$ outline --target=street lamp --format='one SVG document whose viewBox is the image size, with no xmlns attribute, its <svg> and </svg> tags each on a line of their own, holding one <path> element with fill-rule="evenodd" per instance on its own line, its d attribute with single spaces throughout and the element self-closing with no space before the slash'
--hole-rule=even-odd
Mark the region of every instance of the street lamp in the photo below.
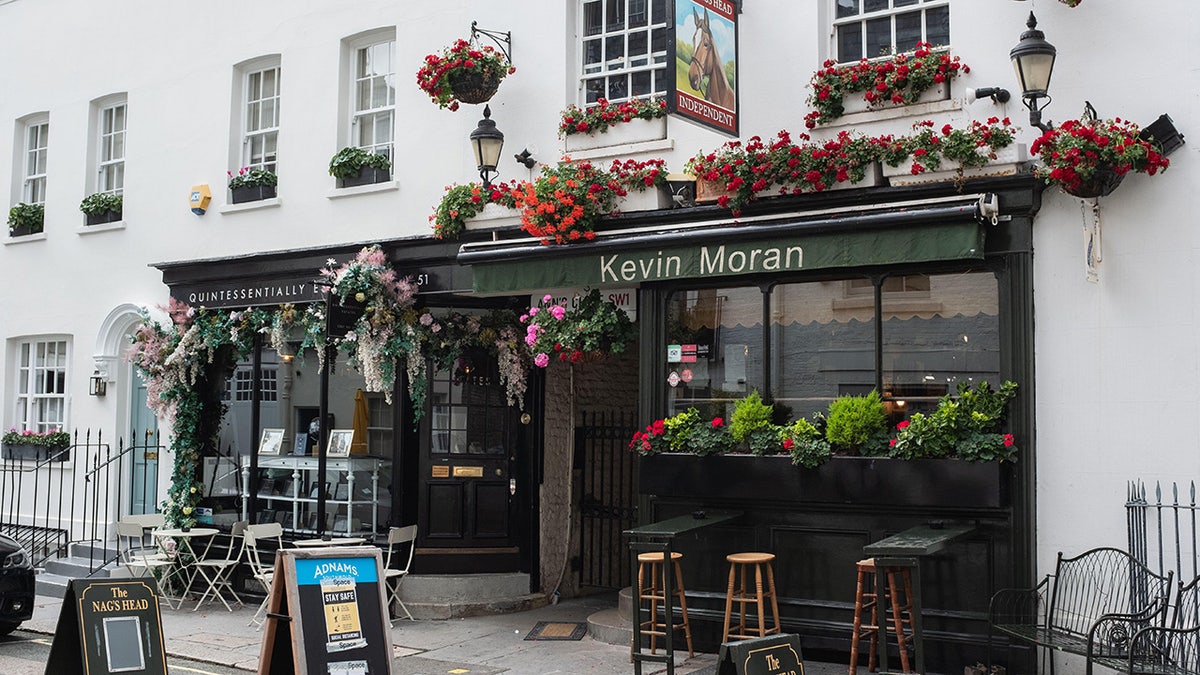
<svg viewBox="0 0 1200 675">
<path fill-rule="evenodd" d="M 1044 131 L 1048 131 L 1051 127 L 1043 124 L 1041 120 L 1042 110 L 1051 100 L 1048 90 L 1056 55 L 1056 48 L 1045 40 L 1044 32 L 1036 29 L 1037 21 L 1032 11 L 1026 24 L 1029 29 L 1021 34 L 1019 42 L 1010 52 L 1010 57 L 1020 84 L 1024 103 L 1030 111 L 1030 124 Z"/>
<path fill-rule="evenodd" d="M 471 133 L 469 137 L 483 184 L 485 190 L 490 188 L 490 174 L 495 173 L 503 147 L 504 134 L 496 128 L 496 123 L 490 119 L 490 106 L 485 106 L 484 118 L 479 121 L 477 126 Z"/>
</svg>

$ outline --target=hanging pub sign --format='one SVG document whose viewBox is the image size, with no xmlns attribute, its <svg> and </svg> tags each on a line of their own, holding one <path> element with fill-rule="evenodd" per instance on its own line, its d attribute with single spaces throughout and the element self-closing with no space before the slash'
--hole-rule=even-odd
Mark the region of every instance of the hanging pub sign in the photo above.
<svg viewBox="0 0 1200 675">
<path fill-rule="evenodd" d="M 145 580 L 119 581 L 93 581 L 73 578 L 69 583 L 62 603 L 45 673 L 78 673 L 82 675 L 107 675 L 111 673 L 150 674 L 167 674 L 166 657 L 157 594 Z"/>
<path fill-rule="evenodd" d="M 674 48 L 675 77 L 668 81 L 668 109 L 671 114 L 715 129 L 732 136 L 739 136 L 737 72 L 737 4 L 735 0 L 675 0 L 668 43 Z"/>
</svg>

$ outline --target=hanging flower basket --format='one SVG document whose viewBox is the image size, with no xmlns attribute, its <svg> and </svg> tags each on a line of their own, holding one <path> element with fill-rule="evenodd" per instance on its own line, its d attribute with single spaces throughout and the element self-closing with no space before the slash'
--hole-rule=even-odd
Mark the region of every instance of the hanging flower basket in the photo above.
<svg viewBox="0 0 1200 675">
<path fill-rule="evenodd" d="M 1125 175 L 1117 172 L 1112 166 L 1098 167 L 1092 178 L 1081 182 L 1075 187 L 1062 186 L 1064 191 L 1074 196 L 1084 198 L 1095 198 L 1109 195 L 1120 185 Z"/>
<path fill-rule="evenodd" d="M 460 70 L 450 74 L 448 79 L 455 98 L 464 103 L 477 104 L 488 102 L 498 90 L 501 79 L 496 72 L 488 70 Z"/>
</svg>

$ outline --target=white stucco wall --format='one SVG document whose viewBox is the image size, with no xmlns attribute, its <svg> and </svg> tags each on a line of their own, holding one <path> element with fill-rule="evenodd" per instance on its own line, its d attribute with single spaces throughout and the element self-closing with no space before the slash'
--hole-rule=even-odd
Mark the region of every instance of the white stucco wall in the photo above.
<svg viewBox="0 0 1200 675">
<path fill-rule="evenodd" d="M 430 105 L 413 81 L 423 56 L 466 34 L 473 19 L 490 29 L 512 30 L 516 74 L 504 82 L 491 108 L 506 137 L 501 179 L 529 177 L 510 157 L 527 146 L 541 162 L 555 161 L 562 146 L 556 135 L 558 112 L 575 97 L 573 4 L 458 1 L 431 3 L 283 1 L 183 3 L 12 0 L 0 4 L 0 205 L 19 202 L 17 119 L 48 110 L 51 127 L 45 240 L 0 245 L 0 266 L 8 281 L 0 291 L 0 337 L 61 333 L 72 337 L 70 425 L 124 430 L 129 371 L 122 365 L 106 399 L 85 395 L 98 328 L 113 309 L 125 303 L 152 305 L 166 301 L 166 290 L 151 263 L 429 234 L 427 218 L 446 185 L 476 178 L 466 137 L 480 116 L 474 105 L 453 114 Z M 1080 201 L 1050 189 L 1035 223 L 1036 382 L 1021 385 L 1037 398 L 1038 556 L 1043 570 L 1057 552 L 1123 542 L 1125 481 L 1131 478 L 1200 479 L 1197 369 L 1197 230 L 1191 210 L 1199 144 L 1177 151 L 1170 170 L 1160 177 L 1131 176 L 1103 205 L 1104 259 L 1098 284 L 1084 281 Z M 1088 99 L 1103 116 L 1121 116 L 1147 124 L 1165 111 L 1185 134 L 1200 134 L 1197 24 L 1200 8 L 1186 0 L 1162 0 L 1138 8 L 1116 0 L 1086 0 L 1078 9 L 1047 1 L 1034 7 L 1046 36 L 1059 50 L 1047 120 L 1077 117 Z M 337 117 L 339 41 L 360 32 L 391 26 L 397 34 L 397 189 L 334 199 L 326 163 L 342 142 Z M 743 137 L 802 131 L 808 78 L 828 53 L 823 2 L 747 1 L 741 19 L 740 89 Z M 230 158 L 234 64 L 271 53 L 280 55 L 282 70 L 279 207 L 223 213 Z M 1007 105 L 962 102 L 965 86 L 1017 86 L 1008 59 L 1032 3 L 954 0 L 951 4 L 953 50 L 973 71 L 955 83 L 951 103 L 932 108 L 937 123 L 1007 115 L 1023 127 L 1021 141 L 1036 139 L 1017 94 Z M 88 104 L 114 92 L 128 94 L 129 118 L 124 229 L 83 235 L 78 203 L 87 192 Z M 716 149 L 725 137 L 674 118 L 668 125 L 673 148 L 655 153 L 677 172 L 696 151 Z M 215 195 L 209 214 L 199 218 L 188 211 L 188 188 L 207 182 Z M 894 118 L 855 127 L 869 133 L 904 132 L 914 119 Z M 7 349 L 0 363 L 0 382 L 9 382 L 13 356 Z M 4 424 L 12 418 L 6 390 L 0 394 Z"/>
</svg>

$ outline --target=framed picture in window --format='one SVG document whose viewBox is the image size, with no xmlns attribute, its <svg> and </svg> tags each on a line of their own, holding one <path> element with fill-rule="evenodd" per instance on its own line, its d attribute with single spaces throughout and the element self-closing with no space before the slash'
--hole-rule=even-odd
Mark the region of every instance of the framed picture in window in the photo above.
<svg viewBox="0 0 1200 675">
<path fill-rule="evenodd" d="M 352 429 L 335 430 L 330 430 L 328 457 L 348 457 L 350 453 L 350 449 L 354 433 Z"/>
<path fill-rule="evenodd" d="M 264 428 L 262 432 L 259 449 L 259 455 L 279 455 L 283 446 L 284 434 L 284 429 L 280 428 Z"/>
</svg>

